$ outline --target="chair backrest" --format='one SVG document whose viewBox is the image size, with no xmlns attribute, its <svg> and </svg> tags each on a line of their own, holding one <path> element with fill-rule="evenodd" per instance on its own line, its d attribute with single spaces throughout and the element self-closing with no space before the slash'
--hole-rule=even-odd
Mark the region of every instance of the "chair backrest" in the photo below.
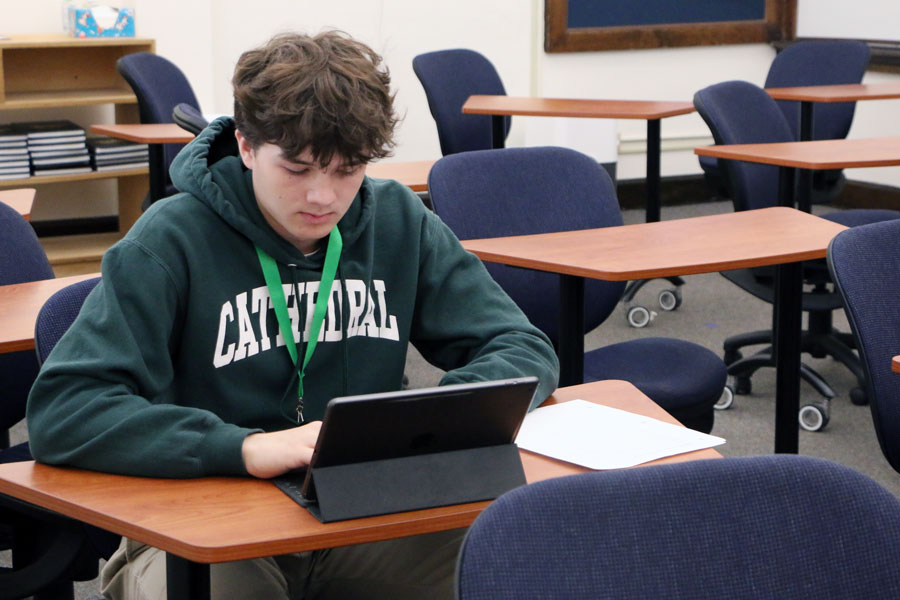
<svg viewBox="0 0 900 600">
<path fill-rule="evenodd" d="M 608 174 L 594 159 L 570 149 L 550 147 L 475 151 L 451 155 L 437 161 L 429 175 L 429 193 L 434 210 L 460 239 L 486 238 L 596 228 L 622 225 L 622 220 L 613 184 Z M 559 327 L 559 275 L 492 264 L 486 264 L 488 271 L 535 325 L 557 344 Z M 623 283 L 586 280 L 585 285 L 585 330 L 589 331 L 604 321 L 616 305 L 624 289 Z"/>
<path fill-rule="evenodd" d="M 466 49 L 452 49 L 420 54 L 413 59 L 413 69 L 423 86 L 431 113 L 436 123 L 442 155 L 447 155 L 460 152 L 492 148 L 492 136 L 491 115 L 466 115 L 461 112 L 462 106 L 470 95 L 506 95 L 505 90 L 499 75 L 490 61 L 478 52 Z M 505 126 L 507 135 L 512 121 L 507 117 Z"/>
<path fill-rule="evenodd" d="M 197 135 L 209 124 L 205 117 L 200 112 L 198 108 L 186 103 L 179 103 L 173 108 L 172 115 L 172 120 L 185 130 Z"/>
<path fill-rule="evenodd" d="M 174 63 L 156 54 L 144 52 L 125 55 L 116 62 L 117 70 L 132 88 L 137 98 L 141 123 L 172 123 L 172 110 L 180 103 L 185 103 L 199 110 L 199 104 L 191 86 L 184 74 Z M 164 151 L 166 171 L 177 153 L 184 146 L 179 144 L 167 144 Z"/>
<path fill-rule="evenodd" d="M 31 225 L 13 208 L 0 201 L 0 285 L 5 285 L 50 279 L 55 276 L 45 253 Z M 26 351 L 0 354 L 0 440 L 6 441 L 5 431 L 24 417 L 27 396 L 38 370 L 38 365 L 33 351 Z"/>
<path fill-rule="evenodd" d="M 869 477 L 832 462 L 793 454 L 690 462 L 557 478 L 517 488 L 495 500 L 473 523 L 462 545 L 457 566 L 457 598 L 461 600 L 564 598 L 574 600 L 606 598 L 696 600 L 731 598 L 814 598 L 822 600 L 853 598 L 884 599 L 900 597 L 900 569 L 896 568 L 896 549 L 900 543 L 900 501 Z"/>
<path fill-rule="evenodd" d="M 71 284 L 54 293 L 44 304 L 38 314 L 35 327 L 35 348 L 39 362 L 42 364 L 60 339 L 64 335 L 78 315 L 85 299 L 101 279 L 96 277 Z"/>
<path fill-rule="evenodd" d="M 770 67 L 765 84 L 766 88 L 861 83 L 870 59 L 871 51 L 865 42 L 850 40 L 829 41 L 803 41 L 794 43 L 777 54 Z M 841 103 L 816 103 L 814 107 L 814 129 L 811 139 L 837 139 L 846 137 L 851 125 L 855 109 L 856 102 Z M 800 102 L 790 101 L 776 101 L 790 127 L 795 139 L 799 139 Z"/>
<path fill-rule="evenodd" d="M 707 87 L 695 93 L 693 103 L 711 131 L 716 144 L 738 144 L 784 142 L 793 141 L 794 137 L 786 120 L 775 102 L 762 88 L 745 81 L 727 81 Z M 726 168 L 735 210 L 744 210 L 775 206 L 778 202 L 778 168 L 774 166 L 720 159 L 719 164 Z"/>
<path fill-rule="evenodd" d="M 865 372 L 866 391 L 878 440 L 885 456 L 893 468 L 900 473 L 900 374 L 892 372 L 891 357 L 900 354 L 900 219 L 849 228 L 840 233 L 831 242 L 828 251 L 828 264 L 834 281 L 842 298 L 851 329 L 857 341 L 857 347 Z"/>
</svg>

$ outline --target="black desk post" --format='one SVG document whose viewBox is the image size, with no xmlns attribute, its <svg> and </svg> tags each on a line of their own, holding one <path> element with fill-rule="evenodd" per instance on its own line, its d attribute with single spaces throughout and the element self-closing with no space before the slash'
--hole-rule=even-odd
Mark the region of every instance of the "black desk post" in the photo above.
<svg viewBox="0 0 900 600">
<path fill-rule="evenodd" d="M 646 201 L 645 218 L 646 222 L 658 222 L 661 218 L 660 183 L 661 144 L 660 119 L 647 119 L 647 128 L 646 167 Z"/>
<path fill-rule="evenodd" d="M 208 564 L 197 563 L 167 552 L 166 559 L 167 595 L 169 600 L 210 600 L 210 573 Z"/>
<path fill-rule="evenodd" d="M 802 329 L 802 266 L 800 262 L 777 265 L 776 272 L 774 311 L 774 329 L 773 352 L 776 364 L 776 382 L 775 453 L 797 453 L 799 439 L 798 424 L 800 385 L 800 344 Z M 783 206 L 793 207 L 795 171 L 794 167 L 779 167 L 779 203 Z"/>
<path fill-rule="evenodd" d="M 506 123 L 506 117 L 503 115 L 491 115 L 492 131 L 492 145 L 494 149 L 501 149 L 505 147 Z"/>
<path fill-rule="evenodd" d="M 165 194 L 166 182 L 167 174 L 164 165 L 165 159 L 164 144 L 149 144 L 149 190 L 151 203 L 163 198 Z"/>
<path fill-rule="evenodd" d="M 560 301 L 559 308 L 560 312 L 559 327 L 558 354 L 560 365 L 560 387 L 584 383 L 584 279 L 579 276 L 560 274 Z"/>
</svg>

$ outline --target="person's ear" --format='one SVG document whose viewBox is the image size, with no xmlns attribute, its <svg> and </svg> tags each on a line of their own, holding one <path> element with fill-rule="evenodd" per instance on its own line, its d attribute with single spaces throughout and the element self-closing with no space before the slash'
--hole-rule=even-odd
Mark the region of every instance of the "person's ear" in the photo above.
<svg viewBox="0 0 900 600">
<path fill-rule="evenodd" d="M 255 150 L 247 138 L 243 136 L 239 130 L 235 130 L 235 136 L 237 140 L 239 152 L 243 163 L 247 168 L 252 170 L 254 168 L 255 158 Z"/>
</svg>

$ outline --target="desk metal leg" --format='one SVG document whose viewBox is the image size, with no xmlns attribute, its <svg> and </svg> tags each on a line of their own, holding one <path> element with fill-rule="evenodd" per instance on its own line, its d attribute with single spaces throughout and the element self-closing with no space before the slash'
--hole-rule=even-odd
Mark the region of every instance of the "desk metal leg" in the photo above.
<svg viewBox="0 0 900 600">
<path fill-rule="evenodd" d="M 584 278 L 570 275 L 560 275 L 560 311 L 558 353 L 560 365 L 560 386 L 578 385 L 584 382 Z"/>
<path fill-rule="evenodd" d="M 149 144 L 149 182 L 151 202 L 155 202 L 163 197 L 165 193 L 166 181 L 166 173 L 164 165 L 164 144 Z"/>
<path fill-rule="evenodd" d="M 802 297 L 802 263 L 779 264 L 776 270 L 775 309 L 774 324 L 775 329 L 773 351 L 776 363 L 776 376 L 775 453 L 798 453 L 798 424 L 800 381 L 800 346 L 802 323 L 801 301 Z"/>
<path fill-rule="evenodd" d="M 656 222 L 660 220 L 661 216 L 660 185 L 661 142 L 660 137 L 660 119 L 649 119 L 647 123 L 646 181 L 646 222 Z"/>
<path fill-rule="evenodd" d="M 504 115 L 492 115 L 492 147 L 496 149 L 505 148 L 505 142 L 506 126 L 505 128 L 506 118 Z"/>
<path fill-rule="evenodd" d="M 798 426 L 800 371 L 800 342 L 802 330 L 802 263 L 779 264 L 776 270 L 775 293 L 773 312 L 773 351 L 776 367 L 775 453 L 798 453 Z M 796 170 L 790 167 L 779 167 L 779 205 L 794 207 L 795 177 Z"/>
<path fill-rule="evenodd" d="M 799 141 L 807 141 L 812 140 L 813 115 L 814 103 L 810 101 L 801 101 L 800 106 Z"/>
<path fill-rule="evenodd" d="M 210 600 L 210 573 L 208 564 L 198 563 L 167 553 L 166 558 L 167 596 L 169 600 Z"/>
</svg>

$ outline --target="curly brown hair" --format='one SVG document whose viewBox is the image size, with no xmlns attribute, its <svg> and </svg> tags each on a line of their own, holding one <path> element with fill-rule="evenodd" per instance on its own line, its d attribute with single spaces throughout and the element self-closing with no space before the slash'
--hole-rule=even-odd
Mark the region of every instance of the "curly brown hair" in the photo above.
<svg viewBox="0 0 900 600">
<path fill-rule="evenodd" d="M 351 164 L 359 164 L 390 155 L 394 146 L 393 133 L 398 120 L 394 114 L 389 73 L 380 56 L 368 46 L 339 31 L 329 31 L 313 36 L 291 33 L 277 35 L 260 47 L 243 53 L 237 62 L 232 81 L 234 93 L 234 117 L 237 128 L 255 149 L 267 142 L 280 147 L 285 157 L 294 158 L 309 148 L 315 160 L 324 166 L 336 155 Z"/>
</svg>

